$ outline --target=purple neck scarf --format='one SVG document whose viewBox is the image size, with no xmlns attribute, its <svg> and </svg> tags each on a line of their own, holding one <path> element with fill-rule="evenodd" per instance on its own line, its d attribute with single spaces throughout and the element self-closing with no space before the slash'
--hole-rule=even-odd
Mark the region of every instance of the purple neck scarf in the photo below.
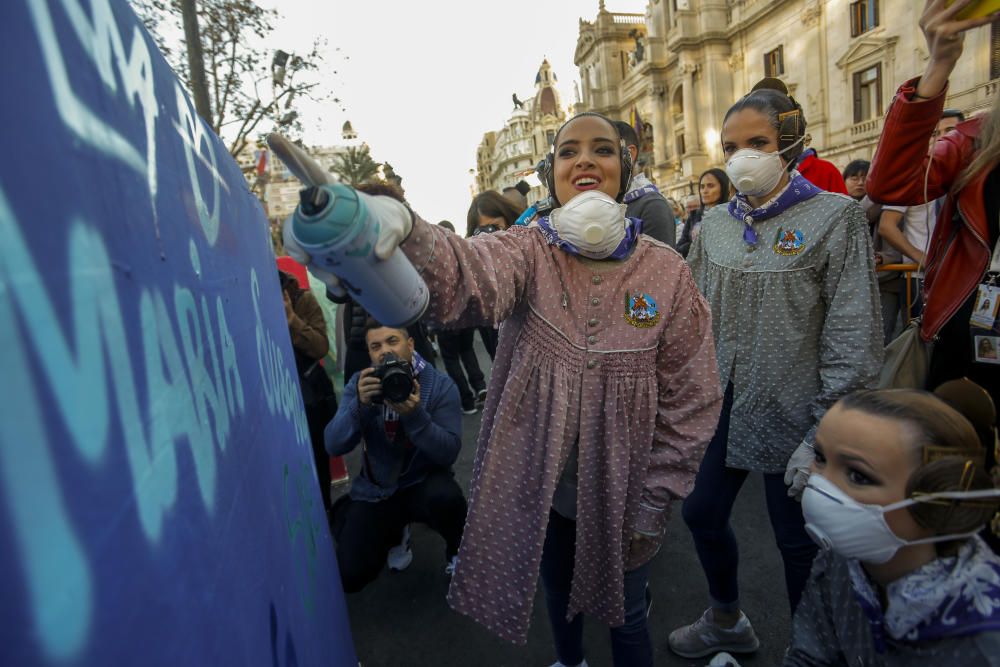
<svg viewBox="0 0 1000 667">
<path fill-rule="evenodd" d="M 632 177 L 632 189 L 625 193 L 623 200 L 626 204 L 630 204 L 637 199 L 641 199 L 647 195 L 660 192 L 660 189 L 654 185 L 650 181 L 644 174 L 637 174 Z"/>
<path fill-rule="evenodd" d="M 808 200 L 822 191 L 803 177 L 797 171 L 793 171 L 788 184 L 775 198 L 758 208 L 753 208 L 745 194 L 737 193 L 729 203 L 728 211 L 731 216 L 744 224 L 743 239 L 749 245 L 757 245 L 757 235 L 752 226 L 754 222 L 758 222 L 777 216 L 798 203 Z"/>
<path fill-rule="evenodd" d="M 637 218 L 626 218 L 625 236 L 612 253 L 606 259 L 623 260 L 628 257 L 642 231 L 642 221 Z M 570 254 L 581 255 L 579 249 L 573 244 L 561 238 L 551 223 L 548 215 L 538 217 L 535 221 L 548 243 L 557 247 Z"/>
<path fill-rule="evenodd" d="M 630 191 L 624 196 L 623 201 L 627 204 L 639 199 L 649 194 L 658 193 L 660 192 L 656 186 L 652 184 L 649 184 Z"/>
<path fill-rule="evenodd" d="M 641 198 L 647 195 L 660 192 L 658 188 L 646 178 L 642 175 L 638 175 L 632 179 L 632 183 L 635 187 L 627 192 L 623 199 L 624 204 L 628 204 Z"/>
<path fill-rule="evenodd" d="M 427 365 L 426 360 L 418 353 L 415 350 L 412 355 L 412 372 L 414 377 L 418 376 L 424 369 Z"/>
<path fill-rule="evenodd" d="M 857 561 L 848 561 L 848 570 L 855 598 L 868 619 L 876 652 L 885 653 L 890 643 L 926 642 L 1000 631 L 1000 563 L 980 538 L 973 538 L 963 545 L 957 557 L 937 559 L 887 586 L 888 609 L 884 610 L 873 587 Z"/>
</svg>

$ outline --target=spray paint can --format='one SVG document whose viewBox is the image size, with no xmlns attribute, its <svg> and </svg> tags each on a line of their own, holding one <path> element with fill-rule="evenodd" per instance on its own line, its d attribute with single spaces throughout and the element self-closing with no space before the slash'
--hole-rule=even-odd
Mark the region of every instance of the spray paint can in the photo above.
<svg viewBox="0 0 1000 667">
<path fill-rule="evenodd" d="M 380 260 L 373 254 L 379 231 L 378 221 L 369 215 L 363 194 L 346 185 L 334 183 L 309 187 L 300 192 L 300 203 L 293 215 L 292 233 L 298 243 L 311 257 L 317 267 L 336 275 L 350 296 L 359 303 L 380 323 L 393 327 L 405 327 L 417 321 L 427 308 L 430 294 L 425 283 L 403 252 L 397 250 L 386 260 Z"/>
</svg>

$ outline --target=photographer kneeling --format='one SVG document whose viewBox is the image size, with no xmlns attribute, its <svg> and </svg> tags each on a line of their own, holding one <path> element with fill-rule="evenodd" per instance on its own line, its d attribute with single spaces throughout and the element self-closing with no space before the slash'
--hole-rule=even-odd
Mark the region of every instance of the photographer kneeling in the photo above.
<svg viewBox="0 0 1000 667">
<path fill-rule="evenodd" d="M 461 407 L 455 383 L 414 352 L 414 342 L 404 329 L 391 328 L 369 319 L 365 332 L 367 348 L 374 366 L 353 375 L 346 387 L 338 411 L 325 430 L 326 450 L 332 455 L 345 455 L 360 444 L 363 448 L 361 472 L 352 483 L 350 497 L 335 505 L 332 521 L 341 580 L 345 593 L 357 592 L 377 577 L 391 547 L 398 543 L 407 523 L 423 522 L 442 535 L 446 543 L 447 573 L 452 572 L 466 517 L 466 501 L 451 469 L 461 447 Z"/>
</svg>

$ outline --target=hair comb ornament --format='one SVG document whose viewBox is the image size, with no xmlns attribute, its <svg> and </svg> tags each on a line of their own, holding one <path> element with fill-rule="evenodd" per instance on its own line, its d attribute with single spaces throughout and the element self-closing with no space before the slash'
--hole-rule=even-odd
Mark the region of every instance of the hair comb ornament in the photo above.
<svg viewBox="0 0 1000 667">
<path fill-rule="evenodd" d="M 922 455 L 922 463 L 925 465 L 946 458 L 956 458 L 960 457 L 965 458 L 979 465 L 984 465 L 985 452 L 981 450 L 957 450 L 951 447 L 946 447 L 935 445 L 924 445 Z"/>
<path fill-rule="evenodd" d="M 971 460 L 967 460 L 965 463 L 959 484 L 961 491 L 968 491 L 971 487 L 976 467 L 975 463 Z"/>
</svg>

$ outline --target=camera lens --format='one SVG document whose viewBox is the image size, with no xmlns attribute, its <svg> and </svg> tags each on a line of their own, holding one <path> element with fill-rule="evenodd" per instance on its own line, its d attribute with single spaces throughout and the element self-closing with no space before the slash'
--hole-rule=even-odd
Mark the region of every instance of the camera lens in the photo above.
<svg viewBox="0 0 1000 667">
<path fill-rule="evenodd" d="M 413 387 L 412 378 L 408 372 L 401 368 L 392 368 L 387 370 L 386 376 L 382 379 L 382 393 L 386 400 L 395 403 L 400 403 L 406 400 L 412 391 Z"/>
<path fill-rule="evenodd" d="M 410 364 L 393 353 L 389 352 L 383 358 L 376 370 L 375 375 L 381 380 L 382 397 L 386 400 L 393 403 L 400 403 L 406 400 L 413 390 L 412 368 Z"/>
</svg>

